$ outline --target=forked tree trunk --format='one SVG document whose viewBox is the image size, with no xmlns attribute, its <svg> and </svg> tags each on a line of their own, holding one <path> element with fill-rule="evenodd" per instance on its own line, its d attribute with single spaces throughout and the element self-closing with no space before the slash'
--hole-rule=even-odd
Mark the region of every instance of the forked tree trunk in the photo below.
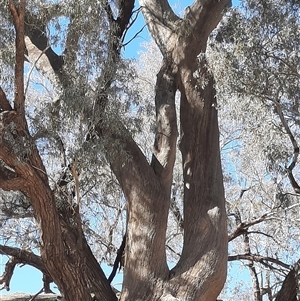
<svg viewBox="0 0 300 301">
<path fill-rule="evenodd" d="M 227 237 L 226 218 L 223 183 L 220 155 L 216 99 L 213 76 L 208 72 L 205 55 L 197 56 L 201 53 L 205 53 L 208 36 L 220 20 L 222 12 L 229 1 L 197 1 L 189 9 L 183 20 L 175 15 L 166 1 L 140 0 L 147 24 L 163 55 L 163 65 L 157 77 L 155 105 L 156 103 L 157 127 L 153 158 L 151 168 L 144 162 L 142 166 L 135 163 L 144 161 L 138 150 L 134 151 L 139 159 L 124 166 L 116 172 L 129 205 L 126 254 L 122 300 L 171 300 L 175 298 L 187 300 L 215 301 L 225 282 L 227 267 Z M 175 93 L 178 88 L 181 93 L 180 110 L 180 147 L 182 154 L 184 181 L 184 239 L 182 255 L 178 263 L 170 273 L 166 267 L 164 244 L 168 210 L 177 136 L 177 128 L 175 106 Z M 140 167 L 144 171 L 141 178 Z"/>
</svg>

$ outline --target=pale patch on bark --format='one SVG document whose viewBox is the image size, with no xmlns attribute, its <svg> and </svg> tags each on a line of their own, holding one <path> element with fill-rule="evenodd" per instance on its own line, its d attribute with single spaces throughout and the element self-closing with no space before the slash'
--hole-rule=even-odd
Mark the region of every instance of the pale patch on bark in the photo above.
<svg viewBox="0 0 300 301">
<path fill-rule="evenodd" d="M 180 301 L 181 299 L 176 298 L 169 293 L 165 294 L 160 298 L 160 301 Z"/>
<path fill-rule="evenodd" d="M 220 208 L 216 206 L 215 207 L 207 211 L 209 217 L 212 224 L 217 227 L 219 225 L 220 219 Z"/>
<path fill-rule="evenodd" d="M 29 62 L 46 76 L 55 87 L 59 86 L 59 82 L 56 77 L 55 73 L 45 53 L 45 51 L 49 48 L 47 48 L 42 51 L 35 46 L 31 41 L 31 39 L 27 36 L 25 36 L 25 44 L 27 49 Z"/>
<path fill-rule="evenodd" d="M 162 144 L 156 147 L 161 151 L 157 154 L 157 158 L 162 166 L 165 168 L 169 160 L 171 148 L 171 146 L 169 143 L 169 139 L 172 133 L 173 128 L 173 124 L 172 123 L 176 121 L 175 111 L 173 107 L 169 105 L 163 105 L 159 110 L 158 121 L 160 125 L 161 129 L 162 132 L 158 134 L 164 135 L 167 139 L 160 139 Z M 176 133 L 177 135 L 177 131 L 176 129 Z"/>
</svg>

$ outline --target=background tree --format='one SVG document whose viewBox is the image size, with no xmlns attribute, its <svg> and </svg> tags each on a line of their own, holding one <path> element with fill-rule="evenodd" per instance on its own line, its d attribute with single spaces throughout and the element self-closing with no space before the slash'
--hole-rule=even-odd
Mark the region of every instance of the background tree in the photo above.
<svg viewBox="0 0 300 301">
<path fill-rule="evenodd" d="M 122 227 L 126 235 L 124 278 L 120 300 L 172 300 L 176 298 L 195 300 L 215 300 L 223 286 L 226 276 L 227 246 L 226 217 L 219 145 L 219 136 L 213 75 L 208 70 L 205 54 L 208 36 L 219 22 L 230 1 L 196 1 L 187 9 L 183 19 L 177 16 L 166 1 L 140 1 L 148 27 L 163 56 L 162 64 L 157 77 L 155 99 L 156 126 L 153 155 L 150 161 L 133 139 L 137 127 L 129 113 L 135 104 L 131 86 L 126 83 L 132 74 L 120 56 L 121 47 L 133 13 L 134 1 L 112 1 L 65 1 L 54 3 L 22 0 L 18 2 L 1 1 L 1 16 L 3 23 L 1 30 L 1 71 L 1 92 L 0 96 L 1 118 L 0 152 L 1 166 L 2 212 L 11 219 L 2 218 L 6 228 L 22 221 L 23 228 L 15 227 L 15 237 L 20 237 L 20 233 L 31 235 L 30 247 L 40 249 L 40 256 L 16 248 L 16 243 L 23 247 L 24 241 L 13 241 L 9 247 L 11 237 L 7 237 L 6 245 L 1 246 L 1 252 L 12 256 L 13 260 L 30 264 L 40 269 L 45 275 L 45 288 L 52 279 L 67 300 L 115 300 L 116 297 L 96 259 L 86 238 L 95 228 L 100 229 L 102 244 L 106 241 L 107 253 L 111 254 L 116 227 Z M 184 193 L 183 202 L 183 246 L 179 261 L 172 270 L 168 269 L 165 245 L 178 131 L 175 104 L 175 94 L 178 89 L 180 93 L 180 149 L 182 156 Z M 35 83 L 33 76 L 38 73 L 44 75 L 43 82 Z M 59 43 L 63 53 L 57 53 L 52 46 Z M 113 190 L 119 185 L 125 198 Z M 0 281 L 9 286 L 9 274 Z M 97 186 L 104 180 L 109 180 L 107 186 Z M 126 223 L 122 221 L 126 205 Z M 24 65 L 29 69 L 24 78 Z M 109 228 L 106 240 L 102 240 Z M 92 213 L 87 220 L 87 211 Z M 37 228 L 31 223 L 34 218 Z"/>
<path fill-rule="evenodd" d="M 231 12 L 211 41 L 210 57 L 212 62 L 218 59 L 218 64 L 211 64 L 218 85 L 219 101 L 219 114 L 221 122 L 221 146 L 224 145 L 223 163 L 228 167 L 224 169 L 227 209 L 229 220 L 229 254 L 229 260 L 242 258 L 253 280 L 253 286 L 245 289 L 250 293 L 254 289 L 253 300 L 294 300 L 297 291 L 291 289 L 287 290 L 291 295 L 277 294 L 285 277 L 289 278 L 297 269 L 299 242 L 298 232 L 299 226 L 299 197 L 298 182 L 299 168 L 297 161 L 299 150 L 298 144 L 299 134 L 298 120 L 299 90 L 299 38 L 296 34 L 299 30 L 299 1 L 252 1 L 242 1 L 242 7 Z"/>
</svg>

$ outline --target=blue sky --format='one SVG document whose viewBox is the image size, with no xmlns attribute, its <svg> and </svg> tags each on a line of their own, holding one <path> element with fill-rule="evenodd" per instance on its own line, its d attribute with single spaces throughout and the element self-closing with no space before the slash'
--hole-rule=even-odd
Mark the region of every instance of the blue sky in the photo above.
<svg viewBox="0 0 300 301">
<path fill-rule="evenodd" d="M 10 284 L 11 291 L 9 292 L 3 291 L 5 290 L 0 291 L 0 295 L 9 293 L 18 292 L 23 292 L 35 294 L 43 287 L 42 279 L 42 275 L 39 271 L 34 268 L 27 266 L 17 266 L 16 268 Z M 132 41 L 123 49 L 123 56 L 130 58 L 138 58 L 138 52 L 141 48 L 142 43 L 149 40 L 150 38 L 148 31 L 145 27 L 142 32 Z M 183 11 L 186 6 L 190 5 L 194 1 L 188 0 L 171 0 L 170 3 L 174 10 L 179 13 Z M 128 33 L 128 42 L 144 25 L 144 21 L 142 15 L 140 14 L 135 24 Z M 6 263 L 8 259 L 7 257 L 1 255 L 0 260 L 0 275 L 2 275 Z M 117 275 L 113 282 L 114 285 L 120 290 L 120 284 L 122 280 L 121 275 Z M 105 272 L 108 276 L 112 268 L 102 264 L 102 266 Z M 233 0 L 233 5 L 238 6 L 239 0 Z"/>
<path fill-rule="evenodd" d="M 147 28 L 145 27 L 141 33 L 130 42 L 123 50 L 123 54 L 125 57 L 132 58 L 137 58 L 138 56 L 138 52 L 141 48 L 141 44 L 146 41 L 150 41 L 150 35 Z M 169 0 L 169 2 L 176 13 L 181 14 L 187 6 L 191 5 L 194 2 L 191 0 Z M 133 38 L 136 33 L 143 28 L 144 24 L 145 25 L 143 17 L 141 13 L 140 13 L 138 18 L 135 23 L 135 24 L 128 33 L 127 38 L 125 42 Z M 240 0 L 232 0 L 232 5 L 237 7 L 240 1 Z M 136 3 L 136 8 L 138 7 Z"/>
</svg>

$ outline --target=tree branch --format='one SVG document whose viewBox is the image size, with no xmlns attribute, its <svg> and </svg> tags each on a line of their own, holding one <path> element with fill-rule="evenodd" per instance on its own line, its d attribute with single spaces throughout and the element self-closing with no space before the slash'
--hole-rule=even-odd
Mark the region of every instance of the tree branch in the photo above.
<svg viewBox="0 0 300 301">
<path fill-rule="evenodd" d="M 170 6 L 168 0 L 139 0 L 145 20 L 153 38 L 164 56 L 174 48 L 174 42 L 171 38 L 172 35 L 175 34 L 179 27 L 182 23 L 180 18 L 176 15 Z"/>
<path fill-rule="evenodd" d="M 193 56 L 198 55 L 195 51 L 195 49 L 190 48 L 189 45 L 191 43 L 195 40 L 199 43 L 201 43 L 200 47 L 204 53 L 206 47 L 207 39 L 214 28 L 216 27 L 220 20 L 225 9 L 231 6 L 231 0 L 222 0 L 216 5 L 215 1 L 205 0 L 195 0 L 192 5 L 186 8 L 185 13 L 184 20 L 186 28 L 182 28 L 181 33 L 188 37 L 187 40 L 189 41 L 186 46 L 186 50 Z"/>
<path fill-rule="evenodd" d="M 276 297 L 275 301 L 283 301 L 287 300 L 292 301 L 296 301 L 298 300 L 297 295 L 298 297 L 299 287 L 299 260 L 294 266 L 290 272 L 286 276 L 281 288 Z"/>
<path fill-rule="evenodd" d="M 151 164 L 155 172 L 159 178 L 162 186 L 167 196 L 170 195 L 173 171 L 176 155 L 176 144 L 178 135 L 177 122 L 175 103 L 175 94 L 177 89 L 176 82 L 176 68 L 172 65 L 165 61 L 160 71 L 157 76 L 156 91 L 155 103 L 156 109 L 156 122 L 157 126 L 156 130 L 152 161 Z"/>
<path fill-rule="evenodd" d="M 297 162 L 298 157 L 299 153 L 299 147 L 295 138 L 291 131 L 289 126 L 283 114 L 281 105 L 279 101 L 278 100 L 274 100 L 274 102 L 276 109 L 278 115 L 285 130 L 288 135 L 291 142 L 293 146 L 294 150 L 292 161 L 288 167 L 287 168 L 288 177 L 292 186 L 294 190 L 297 194 L 300 194 L 300 187 L 296 181 L 294 177 L 292 172 Z"/>
<path fill-rule="evenodd" d="M 13 274 L 16 264 L 20 264 L 20 260 L 14 257 L 11 257 L 5 265 L 5 269 L 3 274 L 0 278 L 0 284 L 3 284 L 3 288 L 1 289 L 6 289 L 8 292 L 10 289 L 10 282 L 13 275 Z"/>
<path fill-rule="evenodd" d="M 25 119 L 25 111 L 24 100 L 25 102 L 24 93 L 24 64 L 25 42 L 24 40 L 25 36 L 24 20 L 25 16 L 25 0 L 20 0 L 20 3 L 18 9 L 15 7 L 14 2 L 10 0 L 9 5 L 10 10 L 13 17 L 13 21 L 16 33 L 15 46 L 16 44 L 16 52 L 15 75 L 15 92 L 14 109 L 21 114 Z"/>
<path fill-rule="evenodd" d="M 13 247 L 6 246 L 4 245 L 0 245 L 0 254 L 4 255 L 11 256 L 11 257 L 7 263 L 3 274 L 0 278 L 0 284 L 4 284 L 4 288 L 9 291 L 9 286 L 16 264 L 20 264 L 20 263 L 29 265 L 34 267 L 42 272 L 47 277 L 48 281 L 52 282 L 51 278 L 46 269 L 42 261 L 41 257 L 36 255 L 33 253 L 29 251 Z"/>
<path fill-rule="evenodd" d="M 228 236 L 228 242 L 232 241 L 234 239 L 239 236 L 246 233 L 244 232 L 250 227 L 264 221 L 270 216 L 274 214 L 273 212 L 269 212 L 264 214 L 260 217 L 251 221 L 247 222 L 244 222 L 240 223 L 234 232 Z"/>
<path fill-rule="evenodd" d="M 31 43 L 37 48 L 36 50 L 40 56 L 43 51 L 48 60 L 54 72 L 58 72 L 62 69 L 63 63 L 63 57 L 56 54 L 51 47 L 49 43 L 48 39 L 46 35 L 46 26 L 41 21 L 38 17 L 33 14 L 26 14 L 25 34 L 29 38 Z M 38 57 L 36 54 L 34 61 L 36 61 Z M 49 69 L 48 65 L 43 67 Z"/>
<path fill-rule="evenodd" d="M 8 111 L 12 110 L 12 108 L 7 98 L 5 93 L 1 87 L 0 88 L 0 112 L 3 111 Z"/>
<path fill-rule="evenodd" d="M 282 267 L 286 269 L 290 269 L 290 265 L 284 263 L 277 259 L 276 259 L 269 257 L 262 256 L 254 254 L 236 254 L 238 255 L 234 255 L 228 256 L 228 261 L 242 260 L 246 260 L 256 262 L 258 262 L 272 269 L 273 269 L 273 266 L 267 263 L 269 262 L 273 263 Z"/>
<path fill-rule="evenodd" d="M 252 276 L 252 281 L 254 292 L 254 300 L 257 301 L 262 301 L 262 297 L 259 284 L 258 277 L 255 266 L 254 267 L 253 261 L 250 261 L 248 265 L 250 272 L 251 278 Z M 245 250 L 247 254 L 250 254 L 251 252 L 249 238 L 248 233 L 245 233 L 244 236 L 244 240 Z"/>
<path fill-rule="evenodd" d="M 0 254 L 14 257 L 20 260 L 20 263 L 27 264 L 32 266 L 39 270 L 47 275 L 48 275 L 47 271 L 42 260 L 40 256 L 36 255 L 32 252 L 22 249 L 19 248 L 2 245 L 0 245 Z"/>
</svg>

